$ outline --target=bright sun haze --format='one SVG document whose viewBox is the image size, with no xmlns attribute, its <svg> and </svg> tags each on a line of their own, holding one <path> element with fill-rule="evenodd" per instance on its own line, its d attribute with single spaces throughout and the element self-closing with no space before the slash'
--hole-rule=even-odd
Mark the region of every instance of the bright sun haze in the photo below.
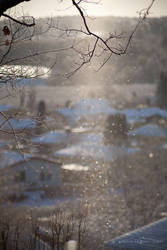
<svg viewBox="0 0 167 250">
<path fill-rule="evenodd" d="M 108 0 L 101 0 L 99 4 L 97 4 L 98 0 L 94 0 L 90 2 L 92 3 L 88 3 L 84 5 L 83 5 L 88 15 L 97 16 L 105 16 L 109 15 L 116 16 L 128 16 L 132 17 L 138 15 L 137 12 L 144 8 L 146 8 L 151 2 L 151 0 L 118 0 L 114 1 Z M 65 0 L 61 2 L 59 1 L 61 0 L 49 0 L 45 1 L 41 0 L 32 0 L 29 2 L 24 2 L 18 6 L 23 7 L 24 11 L 36 17 L 48 16 L 53 15 L 51 16 L 68 15 L 77 15 L 78 13 L 76 9 L 72 6 L 71 0 Z M 167 14 L 167 0 L 156 0 L 152 9 L 151 10 L 151 16 L 166 16 Z"/>
</svg>

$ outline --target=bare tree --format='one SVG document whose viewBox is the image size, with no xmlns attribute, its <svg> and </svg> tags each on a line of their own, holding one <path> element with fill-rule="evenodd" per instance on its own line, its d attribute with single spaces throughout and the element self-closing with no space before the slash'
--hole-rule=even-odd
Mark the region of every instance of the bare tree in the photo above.
<svg viewBox="0 0 167 250">
<path fill-rule="evenodd" d="M 122 35 L 111 32 L 104 38 L 104 37 L 93 32 L 89 26 L 88 18 L 82 5 L 84 3 L 93 3 L 88 1 L 84 0 L 75 1 L 77 0 L 72 0 L 71 3 L 77 10 L 83 24 L 80 29 L 64 27 L 64 28 L 58 25 L 51 26 L 67 35 L 71 34 L 75 37 L 75 33 L 81 33 L 85 36 L 90 38 L 90 43 L 88 40 L 87 46 L 83 48 L 78 40 L 74 41 L 72 45 L 64 49 L 69 49 L 78 55 L 78 59 L 75 63 L 74 69 L 73 69 L 65 75 L 69 77 L 72 75 L 85 65 L 90 63 L 93 58 L 101 58 L 101 61 L 99 69 L 103 67 L 110 59 L 113 54 L 120 56 L 126 54 L 127 51 L 131 43 L 131 41 L 135 33 L 141 24 L 147 17 L 155 1 L 156 0 L 151 0 L 149 6 L 145 9 L 142 10 L 139 14 L 139 19 L 136 25 L 129 36 L 128 36 L 123 46 L 121 43 L 116 43 L 117 39 L 119 42 Z M 3 61 L 6 64 L 10 64 L 14 61 L 23 60 L 29 57 L 37 56 L 38 52 L 24 56 L 21 58 L 14 58 L 6 61 L 5 59 L 9 53 L 12 47 L 15 42 L 15 38 L 18 33 L 23 29 L 25 34 L 25 29 L 32 28 L 35 26 L 35 19 L 32 17 L 26 17 L 24 16 L 20 18 L 14 17 L 12 15 L 6 14 L 6 11 L 24 1 L 22 0 L 14 0 L 16 1 L 7 0 L 9 1 L 1 0 L 0 15 L 1 16 L 5 17 L 14 23 L 21 25 L 19 26 L 17 25 L 14 31 L 10 30 L 8 26 L 6 26 L 11 34 L 11 41 L 6 40 L 6 44 L 8 48 L 5 52 L 0 58 L 0 64 L 1 66 Z M 30 32 L 26 40 L 32 38 L 34 33 Z M 98 1 L 92 2 L 98 4 Z M 40 53 L 49 53 L 45 51 Z M 62 49 L 57 50 L 60 52 Z"/>
<path fill-rule="evenodd" d="M 11 8 L 14 7 L 20 3 L 26 1 L 31 1 L 29 0 L 6 0 L 8 1 L 4 0 L 0 0 L 0 16 L 3 16 L 8 18 L 15 22 L 16 22 L 22 25 L 29 26 L 33 26 L 35 25 L 34 18 L 32 23 L 27 23 L 23 20 L 21 21 L 14 18 L 7 14 L 5 14 L 6 11 Z"/>
<path fill-rule="evenodd" d="M 43 29 L 37 25 L 34 18 L 30 16 L 20 16 L 17 14 L 12 14 L 12 11 L 6 12 L 24 1 L 22 0 L 0 0 L 0 17 L 4 17 L 6 19 L 1 23 L 3 32 L 1 38 L 3 42 L 0 45 L 0 80 L 4 83 L 9 82 L 12 87 L 12 94 L 15 90 L 15 84 L 17 80 L 32 77 L 40 76 L 40 61 L 38 57 L 40 55 L 46 54 L 51 52 L 56 54 L 65 51 L 65 54 L 69 50 L 77 56 L 77 58 L 70 67 L 71 67 L 70 71 L 66 73 L 66 77 L 70 77 L 83 67 L 91 62 L 96 57 L 100 62 L 100 69 L 109 61 L 112 55 L 120 56 L 126 54 L 134 35 L 138 28 L 147 17 L 155 1 L 156 0 L 150 0 L 150 3 L 148 7 L 140 12 L 139 19 L 136 25 L 126 40 L 123 46 L 115 41 L 120 40 L 121 35 L 110 32 L 104 39 L 104 37 L 93 32 L 89 26 L 88 18 L 82 6 L 83 3 L 92 3 L 85 0 L 72 0 L 71 3 L 77 10 L 83 24 L 80 29 L 74 28 L 62 27 L 57 24 L 53 24 L 51 19 Z M 36 39 L 38 34 L 43 34 L 51 28 L 53 28 L 68 36 L 71 33 L 74 39 L 71 45 L 67 47 L 43 51 L 34 49 L 32 41 L 31 49 L 27 46 L 32 40 Z M 79 40 L 75 39 L 75 33 L 80 33 L 88 38 L 88 42 L 83 46 Z M 25 67 L 24 62 L 29 59 L 33 58 L 38 66 L 34 69 Z M 1 111 L 1 115 L 11 128 L 11 133 L 14 134 L 15 139 L 17 142 L 17 136 L 10 122 L 10 118 Z M 56 64 L 56 60 L 49 65 L 48 64 L 49 71 Z M 21 52 L 18 56 L 16 52 L 24 43 L 24 50 L 20 49 Z M 9 91 L 3 98 L 11 94 Z M 1 128 L 1 132 L 6 132 Z"/>
<path fill-rule="evenodd" d="M 35 26 L 34 18 L 30 17 L 24 17 L 19 18 L 19 22 L 15 17 L 10 18 L 4 14 L 2 15 L 6 18 L 0 22 L 0 28 L 2 31 L 0 38 L 1 39 L 0 48 L 0 81 L 1 83 L 0 88 L 2 89 L 0 98 L 1 100 L 7 98 L 11 96 L 16 99 L 20 99 L 20 104 L 23 105 L 25 101 L 25 97 L 24 88 L 17 87 L 22 79 L 23 81 L 27 78 L 34 78 L 39 77 L 51 70 L 54 65 L 55 65 L 55 61 L 47 67 L 49 68 L 47 72 L 42 73 L 41 68 L 40 61 L 38 56 L 42 54 L 49 53 L 49 51 L 40 51 L 33 47 L 34 41 L 41 32 L 46 33 L 50 28 L 50 22 L 48 21 L 43 29 L 38 25 Z M 11 123 L 11 118 L 16 118 L 16 114 L 10 115 L 10 116 L 4 112 L 0 111 L 0 116 L 3 121 L 0 125 L 0 133 L 10 134 L 14 136 L 18 149 L 18 136 Z M 28 60 L 27 64 L 31 64 L 30 59 L 37 63 L 37 67 L 33 67 L 25 65 L 25 61 Z M 30 92 L 30 104 L 32 108 L 33 106 L 34 96 Z M 6 125 L 11 129 L 7 131 L 5 128 Z M 19 15 L 15 13 L 13 16 L 19 17 Z M 27 25 L 32 23 L 34 21 L 34 25 Z M 22 48 L 20 51 L 20 47 Z"/>
<path fill-rule="evenodd" d="M 82 5 L 84 3 L 92 3 L 91 1 L 82 0 L 76 1 L 77 0 L 72 0 L 72 5 L 77 9 L 78 13 L 82 19 L 83 25 L 80 29 L 64 27 L 64 28 L 57 26 L 57 29 L 68 34 L 82 33 L 83 35 L 90 38 L 90 44 L 89 41 L 85 49 L 79 47 L 80 43 L 76 42 L 71 48 L 79 55 L 80 60 L 75 63 L 78 65 L 65 76 L 70 77 L 83 67 L 85 64 L 89 64 L 93 58 L 98 58 L 98 61 L 101 57 L 101 62 L 98 71 L 110 60 L 112 55 L 120 56 L 126 54 L 127 51 L 135 34 L 139 27 L 145 20 L 149 14 L 150 10 L 156 0 L 152 0 L 147 8 L 140 11 L 139 14 L 139 19 L 137 23 L 126 40 L 123 46 L 120 42 L 121 36 L 122 35 L 111 32 L 104 38 L 91 30 L 90 26 L 89 28 L 88 18 Z M 115 42 L 119 39 L 119 43 Z M 98 3 L 98 0 L 93 3 Z"/>
<path fill-rule="evenodd" d="M 96 53 L 97 48 L 99 48 L 103 50 L 103 52 L 107 52 L 109 54 L 107 58 L 103 61 L 103 63 L 101 67 L 109 60 L 112 54 L 121 55 L 125 54 L 136 31 L 142 22 L 146 19 L 149 14 L 149 12 L 155 1 L 156 0 L 151 0 L 150 4 L 147 8 L 142 10 L 140 13 L 139 20 L 134 29 L 128 38 L 126 43 L 124 47 L 123 48 L 120 44 L 116 47 L 113 47 L 112 41 L 118 38 L 120 38 L 120 35 L 109 33 L 109 35 L 105 39 L 92 31 L 91 30 L 87 21 L 87 18 L 84 10 L 82 6 L 83 3 L 89 3 L 89 1 L 81 0 L 77 1 L 75 0 L 71 0 L 72 4 L 77 10 L 79 15 L 80 15 L 83 22 L 83 28 L 79 29 L 69 29 L 67 28 L 63 30 L 62 28 L 56 27 L 67 33 L 72 32 L 79 32 L 94 38 L 94 40 L 92 43 L 91 49 L 89 48 L 88 47 L 87 52 L 79 51 L 76 49 L 82 58 L 83 62 L 82 63 L 76 70 L 80 69 L 83 65 L 90 62 L 93 56 L 97 56 Z M 35 20 L 33 19 L 31 23 L 29 23 L 25 21 L 25 17 L 20 21 L 4 13 L 6 10 L 10 8 L 15 6 L 20 3 L 24 0 L 7 1 L 3 0 L 1 0 L 2 4 L 1 3 L 0 15 L 4 16 L 12 20 L 13 21 L 25 26 L 30 27 L 35 25 Z M 95 2 L 93 3 L 99 3 L 97 2 L 99 1 Z M 25 0 L 25 1 L 29 1 L 30 0 Z"/>
</svg>

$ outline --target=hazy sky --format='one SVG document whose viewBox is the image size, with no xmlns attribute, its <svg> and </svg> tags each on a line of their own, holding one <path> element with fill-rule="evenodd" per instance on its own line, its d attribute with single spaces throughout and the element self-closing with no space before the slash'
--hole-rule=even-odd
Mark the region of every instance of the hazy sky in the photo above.
<svg viewBox="0 0 167 250">
<path fill-rule="evenodd" d="M 94 4 L 90 3 L 85 5 L 85 8 L 89 16 L 90 15 L 103 15 L 126 16 L 136 16 L 138 11 L 146 7 L 150 4 L 151 0 L 101 0 L 99 4 Z M 19 7 L 23 7 L 24 11 L 25 12 L 36 17 L 42 16 L 67 15 L 73 15 L 78 14 L 78 13 L 73 6 L 72 8 L 71 0 L 32 0 L 29 2 L 25 2 L 19 5 Z M 154 6 L 151 11 L 152 12 L 151 16 L 167 16 L 167 0 L 155 0 L 155 2 Z M 91 0 L 91 2 L 96 2 L 99 0 Z"/>
</svg>

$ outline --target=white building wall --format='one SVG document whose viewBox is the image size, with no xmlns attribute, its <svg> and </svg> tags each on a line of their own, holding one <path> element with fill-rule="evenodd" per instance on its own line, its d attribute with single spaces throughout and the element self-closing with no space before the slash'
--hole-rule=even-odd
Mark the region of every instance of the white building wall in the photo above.
<svg viewBox="0 0 167 250">
<path fill-rule="evenodd" d="M 53 186 L 60 186 L 62 182 L 62 179 L 61 168 L 58 164 L 41 160 L 38 160 L 34 159 L 32 160 L 23 162 L 14 167 L 13 170 L 15 172 L 15 176 L 20 174 L 23 171 L 25 175 L 25 180 L 24 182 L 30 185 L 32 184 Z"/>
</svg>

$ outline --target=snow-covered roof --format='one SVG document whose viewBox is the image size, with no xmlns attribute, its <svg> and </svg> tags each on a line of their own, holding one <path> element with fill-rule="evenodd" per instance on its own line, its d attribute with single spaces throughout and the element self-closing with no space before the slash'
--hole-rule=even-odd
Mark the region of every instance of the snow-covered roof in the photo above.
<svg viewBox="0 0 167 250">
<path fill-rule="evenodd" d="M 29 154 L 22 154 L 19 152 L 8 150 L 4 150 L 6 151 L 1 151 L 0 154 L 0 168 L 6 168 L 6 167 L 11 165 L 14 164 L 18 164 L 18 162 L 24 161 L 31 157 L 31 155 Z"/>
<path fill-rule="evenodd" d="M 3 112 L 7 111 L 13 108 L 14 108 L 14 106 L 5 104 L 1 104 L 0 107 L 0 111 Z"/>
<path fill-rule="evenodd" d="M 65 131 L 53 130 L 54 131 L 50 131 L 46 133 L 36 137 L 32 139 L 32 142 L 39 143 L 48 144 L 52 143 L 56 144 L 61 143 L 67 143 L 70 138 L 71 138 L 71 134 L 66 133 Z"/>
<path fill-rule="evenodd" d="M 36 127 L 36 121 L 32 119 L 28 118 L 24 118 L 18 119 L 13 118 L 6 121 L 5 120 L 5 119 L 1 117 L 0 121 L 0 125 L 1 129 L 5 130 L 9 130 L 13 129 L 15 130 L 28 129 L 32 129 Z"/>
<path fill-rule="evenodd" d="M 126 109 L 122 111 L 126 116 L 127 120 L 129 123 L 134 122 L 140 121 L 140 120 L 144 118 L 145 119 L 149 117 L 155 116 L 158 115 L 166 119 L 167 119 L 167 111 L 157 107 L 148 107 L 150 108 L 134 109 Z"/>
<path fill-rule="evenodd" d="M 104 145 L 103 137 L 103 133 L 89 133 L 83 137 L 81 142 L 59 150 L 55 153 L 56 156 L 75 157 L 94 157 L 99 159 L 103 159 L 108 161 L 112 161 L 113 160 L 115 156 L 127 154 L 131 154 L 139 151 L 140 150 L 136 148 L 132 148 L 124 146 Z"/>
<path fill-rule="evenodd" d="M 84 117 L 88 118 L 89 120 L 91 116 L 96 115 L 102 114 L 107 115 L 112 115 L 117 113 L 121 113 L 126 115 L 127 122 L 130 123 L 134 123 L 136 122 L 145 120 L 146 118 L 158 115 L 165 119 L 167 119 L 167 111 L 162 109 L 158 107 L 141 108 L 120 110 L 121 109 L 113 109 L 107 101 L 107 100 L 101 98 L 97 99 L 89 98 L 91 99 L 84 99 L 80 101 L 73 105 L 73 107 L 69 108 L 62 108 L 58 110 L 59 112 L 65 116 L 70 117 L 71 121 L 76 122 L 79 118 Z"/>
<path fill-rule="evenodd" d="M 106 244 L 105 249 L 112 249 L 119 250 L 123 249 L 130 250 L 156 250 L 160 249 L 163 250 L 167 249 L 167 218 L 163 219 L 138 229 L 134 231 L 117 238 Z"/>
<path fill-rule="evenodd" d="M 16 162 L 8 166 L 9 167 L 4 169 L 15 168 L 20 165 L 28 163 L 32 161 L 37 161 L 42 163 L 42 162 L 54 164 L 56 167 L 61 167 L 61 163 L 58 161 L 51 160 L 43 157 L 30 157 L 23 159 L 23 157 L 20 153 L 20 160 L 19 160 Z"/>
<path fill-rule="evenodd" d="M 146 125 L 141 127 L 137 129 L 133 130 L 128 133 L 128 135 L 132 135 L 134 136 L 138 135 L 143 136 L 141 135 L 146 136 L 152 136 L 163 137 L 167 137 L 167 129 L 161 127 L 155 124 L 148 124 Z"/>
</svg>

